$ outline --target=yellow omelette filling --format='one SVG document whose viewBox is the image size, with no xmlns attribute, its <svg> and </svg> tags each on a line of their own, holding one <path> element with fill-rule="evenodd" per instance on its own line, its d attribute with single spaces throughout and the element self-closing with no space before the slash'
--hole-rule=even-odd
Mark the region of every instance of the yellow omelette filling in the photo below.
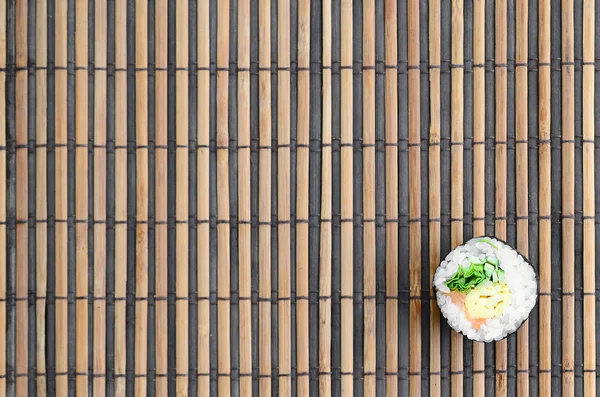
<svg viewBox="0 0 600 397">
<path fill-rule="evenodd" d="M 469 318 L 476 318 L 487 319 L 501 316 L 506 308 L 512 304 L 512 293 L 506 283 L 499 283 L 485 282 L 469 291 L 465 300 L 465 306 L 469 314 Z"/>
</svg>

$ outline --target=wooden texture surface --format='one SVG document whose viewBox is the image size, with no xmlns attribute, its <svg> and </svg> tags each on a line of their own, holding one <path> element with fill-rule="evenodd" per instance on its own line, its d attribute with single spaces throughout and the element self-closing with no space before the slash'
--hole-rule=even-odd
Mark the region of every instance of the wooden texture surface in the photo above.
<svg viewBox="0 0 600 397">
<path fill-rule="evenodd" d="M 19 0 L 0 3 L 0 149 L 0 351 L 0 396 L 228 396 L 232 395 L 411 396 L 596 396 L 597 347 L 596 184 L 596 115 L 600 113 L 596 93 L 596 5 L 590 0 L 404 1 L 301 0 L 145 1 L 138 0 L 36 1 Z M 488 234 L 504 239 L 531 260 L 539 278 L 539 301 L 528 322 L 506 340 L 486 345 L 470 341 L 450 329 L 438 310 L 430 279 L 449 251 L 471 237 Z"/>
</svg>

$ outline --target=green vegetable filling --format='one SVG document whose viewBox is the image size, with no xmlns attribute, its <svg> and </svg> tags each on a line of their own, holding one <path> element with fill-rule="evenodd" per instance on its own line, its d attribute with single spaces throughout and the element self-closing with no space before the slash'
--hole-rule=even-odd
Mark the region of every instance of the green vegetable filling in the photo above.
<svg viewBox="0 0 600 397">
<path fill-rule="evenodd" d="M 446 281 L 446 285 L 450 290 L 455 291 L 464 292 L 476 287 L 485 281 L 491 281 L 494 283 L 505 282 L 505 271 L 499 268 L 499 260 L 494 257 L 486 257 L 484 261 L 477 257 L 473 256 L 467 258 L 470 265 L 466 267 L 459 266 L 457 271 L 451 278 Z M 488 240 L 487 242 L 493 246 Z"/>
</svg>

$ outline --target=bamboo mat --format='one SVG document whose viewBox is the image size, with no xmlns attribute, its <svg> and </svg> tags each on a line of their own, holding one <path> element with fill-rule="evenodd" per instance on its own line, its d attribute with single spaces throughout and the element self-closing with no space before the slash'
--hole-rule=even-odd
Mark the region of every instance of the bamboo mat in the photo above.
<svg viewBox="0 0 600 397">
<path fill-rule="evenodd" d="M 595 121 L 600 109 L 595 22 L 600 16 L 593 0 L 321 0 L 9 0 L 0 2 L 0 145 L 0 396 L 247 396 L 251 395 L 392 396 L 596 396 L 596 376 L 596 262 L 596 160 Z M 499 236 L 528 257 L 539 274 L 540 296 L 528 322 L 506 340 L 493 344 L 474 343 L 451 331 L 435 304 L 430 275 L 454 246 L 483 234 Z"/>
</svg>

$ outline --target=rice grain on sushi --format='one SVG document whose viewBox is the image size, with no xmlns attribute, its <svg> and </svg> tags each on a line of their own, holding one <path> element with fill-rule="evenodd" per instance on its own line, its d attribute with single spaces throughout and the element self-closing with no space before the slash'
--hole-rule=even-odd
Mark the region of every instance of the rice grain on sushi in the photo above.
<svg viewBox="0 0 600 397">
<path fill-rule="evenodd" d="M 528 317 L 537 300 L 537 280 L 534 270 L 524 257 L 504 242 L 492 237 L 476 237 L 450 252 L 438 267 L 433 278 L 433 284 L 436 290 L 437 303 L 443 315 L 454 330 L 462 333 L 470 339 L 483 342 L 497 341 L 516 331 Z"/>
</svg>

